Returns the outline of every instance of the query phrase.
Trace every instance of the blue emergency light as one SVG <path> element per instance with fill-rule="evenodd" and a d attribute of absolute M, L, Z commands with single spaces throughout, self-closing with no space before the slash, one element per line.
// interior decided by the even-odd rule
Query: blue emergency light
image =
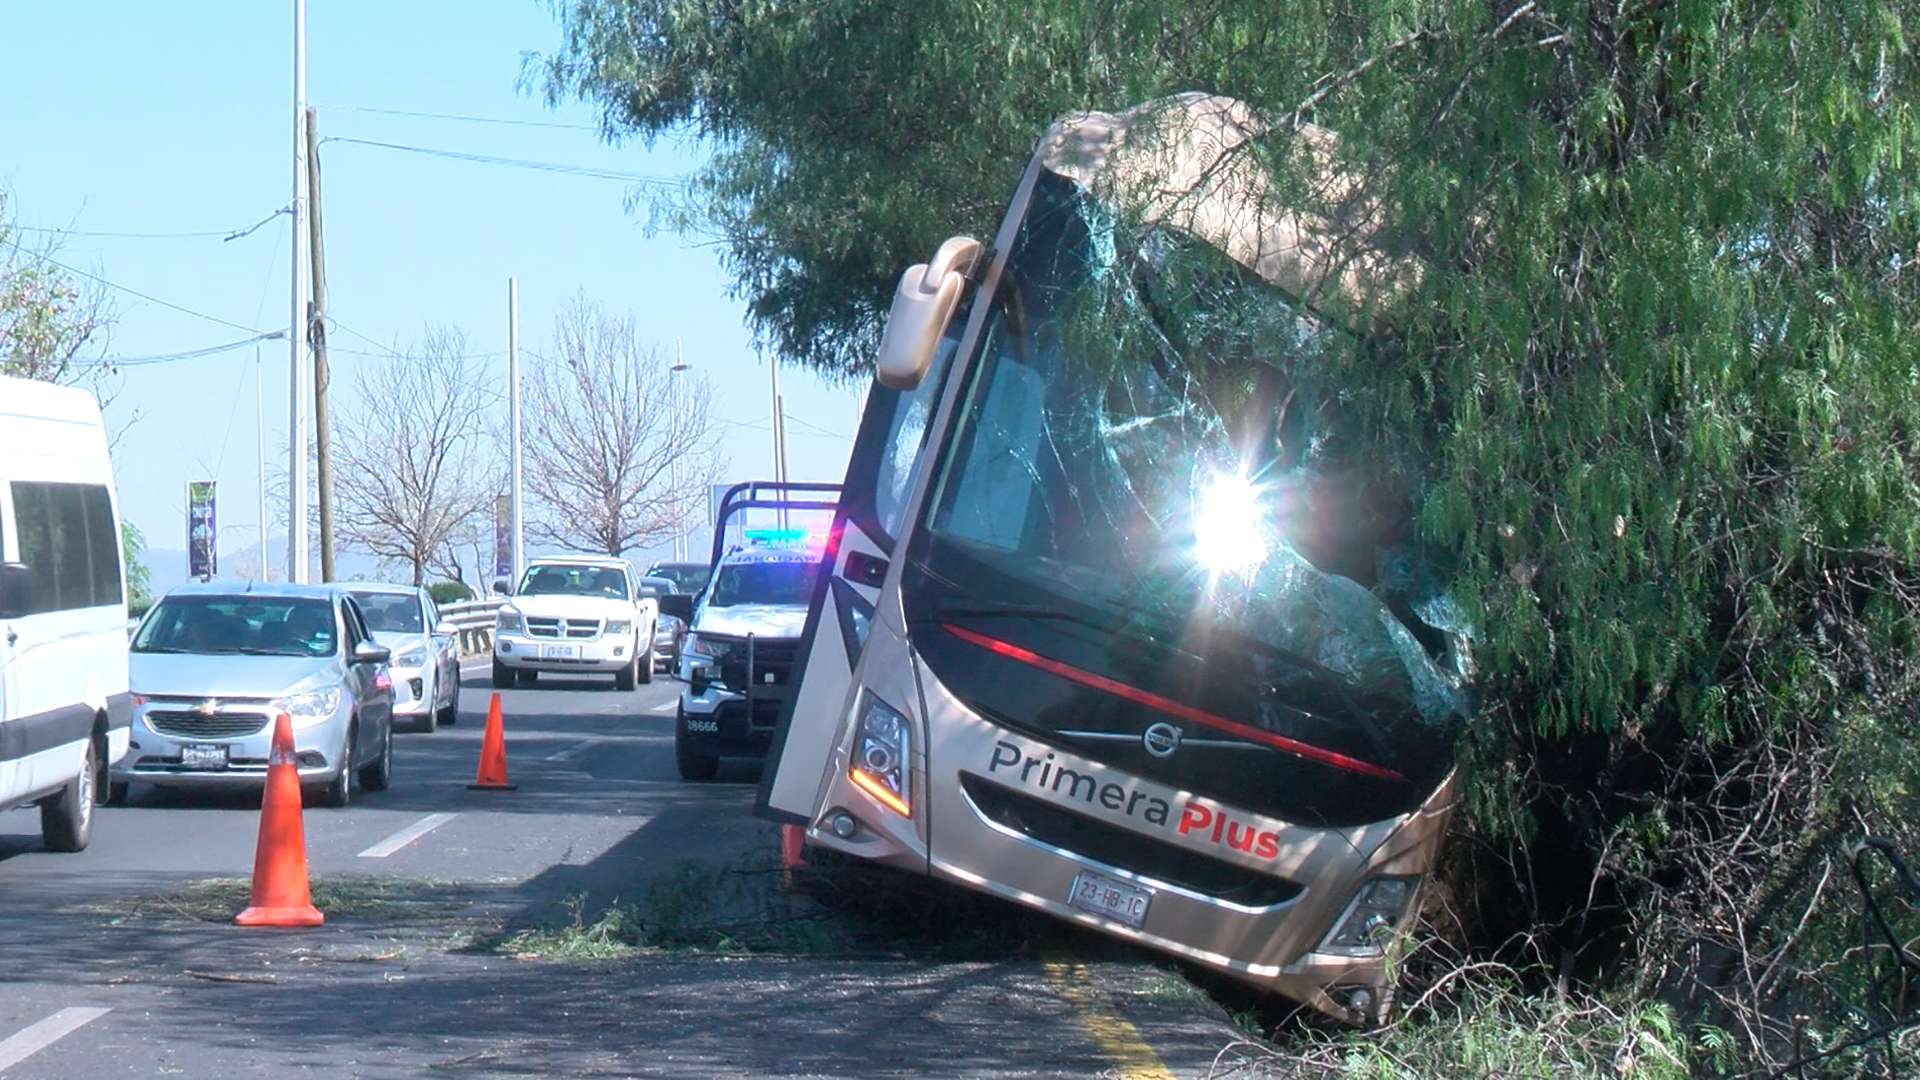
<path fill-rule="evenodd" d="M 805 546 L 810 536 L 809 530 L 801 528 L 748 529 L 743 532 L 748 543 L 763 546 L 777 546 L 792 547 Z"/>

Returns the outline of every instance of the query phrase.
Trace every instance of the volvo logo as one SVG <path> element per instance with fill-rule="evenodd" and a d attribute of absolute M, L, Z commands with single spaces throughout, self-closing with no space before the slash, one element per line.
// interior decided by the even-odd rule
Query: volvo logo
<path fill-rule="evenodd" d="M 1178 750 L 1183 732 L 1177 727 L 1166 722 L 1158 722 L 1145 729 L 1142 736 L 1142 742 L 1148 754 L 1160 758 L 1166 758 L 1171 756 Z"/>

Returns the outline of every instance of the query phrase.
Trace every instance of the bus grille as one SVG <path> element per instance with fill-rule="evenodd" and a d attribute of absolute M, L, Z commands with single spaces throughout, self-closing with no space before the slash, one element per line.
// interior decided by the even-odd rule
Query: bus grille
<path fill-rule="evenodd" d="M 962 772 L 962 787 L 969 800 L 991 821 L 1040 842 L 1118 868 L 1234 904 L 1252 907 L 1268 907 L 1290 902 L 1304 891 L 1297 883 L 1144 836 L 1003 787 Z"/>

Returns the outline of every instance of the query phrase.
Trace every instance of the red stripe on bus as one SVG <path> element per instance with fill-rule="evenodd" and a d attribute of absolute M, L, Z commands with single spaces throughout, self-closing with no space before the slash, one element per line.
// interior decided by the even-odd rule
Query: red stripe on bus
<path fill-rule="evenodd" d="M 1403 780 L 1402 775 L 1390 769 L 1232 720 L 1040 655 L 1019 646 L 951 624 L 941 624 L 944 630 L 966 642 L 1029 665 L 1070 681 L 1109 693 L 1187 721 L 1230 734 L 1309 760 L 1358 774 L 1386 780 Z"/>

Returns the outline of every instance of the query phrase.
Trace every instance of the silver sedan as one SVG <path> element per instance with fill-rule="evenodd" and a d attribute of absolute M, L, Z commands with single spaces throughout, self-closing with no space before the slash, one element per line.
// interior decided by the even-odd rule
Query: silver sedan
<path fill-rule="evenodd" d="M 185 788 L 259 787 L 264 783 L 275 716 L 283 712 L 291 716 L 299 777 L 327 806 L 346 807 L 356 782 L 373 791 L 389 786 L 392 758 L 392 681 L 387 669 L 389 650 L 373 639 L 354 600 L 339 587 L 215 583 L 186 585 L 171 592 L 152 608 L 135 634 L 130 651 L 130 684 L 134 701 L 130 751 L 111 771 L 110 801 L 124 802 L 132 783 Z"/>

